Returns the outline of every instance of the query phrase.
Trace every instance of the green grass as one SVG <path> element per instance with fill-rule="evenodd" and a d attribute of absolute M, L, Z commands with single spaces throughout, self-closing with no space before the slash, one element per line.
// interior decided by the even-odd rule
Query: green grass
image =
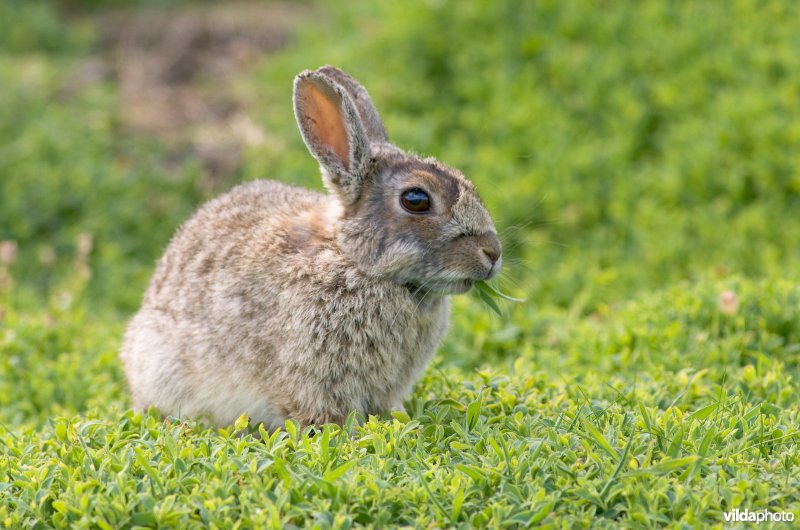
<path fill-rule="evenodd" d="M 738 509 L 800 512 L 800 154 L 800 15 L 791 2 L 669 3 L 654 1 L 595 4 L 591 2 L 464 2 L 351 3 L 345 12 L 324 11 L 299 25 L 288 48 L 258 61 L 235 79 L 234 93 L 271 141 L 246 148 L 240 170 L 216 181 L 193 157 L 178 157 L 156 138 L 127 131 L 120 116 L 123 98 L 113 77 L 74 88 L 74 72 L 99 49 L 101 14 L 94 2 L 61 2 L 82 9 L 66 19 L 49 3 L 0 2 L 0 239 L 18 243 L 14 263 L 0 263 L 0 527 L 27 528 L 435 527 L 725 527 L 723 512 Z M 397 144 L 440 157 L 472 177 L 502 232 L 508 271 L 496 288 L 526 303 L 491 298 L 505 314 L 498 316 L 475 295 L 455 298 L 452 331 L 408 400 L 405 413 L 303 432 L 293 423 L 273 435 L 242 420 L 234 428 L 218 431 L 188 420 L 132 413 L 117 357 L 120 339 L 158 257 L 175 228 L 201 201 L 243 180 L 268 176 L 320 189 L 318 174 L 296 131 L 290 105 L 291 79 L 301 68 L 338 63 L 368 86 Z"/>

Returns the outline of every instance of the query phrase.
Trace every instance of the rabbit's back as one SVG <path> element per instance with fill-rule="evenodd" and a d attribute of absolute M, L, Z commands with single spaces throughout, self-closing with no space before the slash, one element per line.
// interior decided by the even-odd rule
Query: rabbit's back
<path fill-rule="evenodd" d="M 136 407 L 154 405 L 166 413 L 205 417 L 217 424 L 228 424 L 243 412 L 273 428 L 290 416 L 304 422 L 341 421 L 349 409 L 371 414 L 397 405 L 431 355 L 445 330 L 449 305 L 442 297 L 428 302 L 398 284 L 365 276 L 336 246 L 333 226 L 340 207 L 329 196 L 271 181 L 258 181 L 240 186 L 203 206 L 176 234 L 159 263 L 140 310 L 129 326 L 122 354 Z"/>
<path fill-rule="evenodd" d="M 280 246 L 292 241 L 295 236 L 290 232 L 293 219 L 300 219 L 309 213 L 326 209 L 330 201 L 323 194 L 269 180 L 258 180 L 235 187 L 227 193 L 206 203 L 187 221 L 179 228 L 159 262 L 144 299 L 144 305 L 169 303 L 171 310 L 192 312 L 194 302 L 206 304 L 220 283 L 227 286 L 232 279 L 243 280 L 281 259 Z"/>

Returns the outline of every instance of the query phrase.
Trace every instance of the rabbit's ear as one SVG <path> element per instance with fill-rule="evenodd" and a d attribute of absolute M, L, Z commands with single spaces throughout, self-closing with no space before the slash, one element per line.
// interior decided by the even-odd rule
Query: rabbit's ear
<path fill-rule="evenodd" d="M 327 65 L 318 69 L 317 72 L 326 76 L 331 79 L 345 90 L 349 95 L 357 110 L 366 133 L 371 142 L 388 142 L 388 137 L 383 123 L 373 102 L 366 89 L 351 76 L 339 69 L 329 65 Z"/>
<path fill-rule="evenodd" d="M 319 162 L 323 168 L 323 178 L 327 187 L 340 196 L 344 203 L 352 203 L 358 198 L 362 187 L 370 154 L 369 140 L 359 114 L 353 102 L 345 89 L 328 76 L 316 71 L 304 71 L 295 78 L 294 89 L 294 107 L 296 119 L 303 138 L 310 152 Z"/>

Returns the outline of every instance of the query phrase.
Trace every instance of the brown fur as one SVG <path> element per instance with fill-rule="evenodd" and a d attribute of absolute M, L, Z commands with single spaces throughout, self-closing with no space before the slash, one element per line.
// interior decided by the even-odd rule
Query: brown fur
<path fill-rule="evenodd" d="M 311 152 L 320 163 L 328 195 L 265 180 L 242 185 L 201 207 L 177 232 L 158 265 L 142 303 L 127 330 L 121 355 L 136 408 L 155 406 L 166 414 L 201 416 L 218 425 L 229 424 L 243 413 L 273 429 L 291 417 L 304 423 L 341 422 L 351 410 L 371 415 L 399 405 L 435 350 L 446 329 L 449 316 L 448 294 L 466 291 L 474 280 L 495 276 L 500 266 L 500 247 L 491 219 L 466 177 L 432 159 L 419 159 L 386 142 L 385 131 L 366 91 L 349 76 L 331 67 L 300 73 L 295 83 L 295 109 L 300 129 Z M 424 189 L 430 196 L 432 209 L 419 215 L 405 211 L 399 201 L 402 192 L 412 187 Z"/>

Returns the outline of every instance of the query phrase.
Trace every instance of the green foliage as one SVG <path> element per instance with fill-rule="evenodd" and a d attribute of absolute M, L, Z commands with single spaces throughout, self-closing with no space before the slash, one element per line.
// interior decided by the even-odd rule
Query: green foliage
<path fill-rule="evenodd" d="M 800 58 L 796 37 L 800 15 L 788 2 L 737 2 L 734 9 L 712 2 L 613 2 L 599 7 L 596 2 L 438 2 L 362 4 L 308 35 L 292 55 L 266 64 L 263 81 L 279 93 L 263 106 L 265 120 L 287 138 L 297 159 L 278 153 L 254 153 L 251 167 L 261 174 L 267 166 L 282 174 L 309 173 L 301 144 L 293 138 L 292 116 L 274 111 L 290 98 L 289 79 L 298 67 L 332 62 L 350 71 L 367 86 L 383 112 L 391 136 L 400 145 L 431 153 L 462 170 L 475 182 L 498 221 L 507 252 L 518 261 L 514 274 L 540 301 L 568 307 L 580 299 L 586 311 L 646 288 L 723 270 L 750 275 L 779 274 L 796 278 L 800 265 L 800 157 L 800 128 L 792 117 L 800 113 L 800 100 L 796 96 Z"/>
<path fill-rule="evenodd" d="M 19 259 L 13 271 L 23 289 L 29 289 L 44 297 L 51 295 L 59 282 L 70 282 L 78 237 L 83 233 L 91 238 L 90 268 L 94 276 L 88 287 L 87 299 L 97 308 L 134 310 L 153 263 L 175 229 L 201 199 L 201 193 L 196 185 L 197 165 L 190 162 L 183 165 L 177 175 L 169 174 L 162 163 L 164 152 L 145 139 L 128 139 L 117 120 L 116 94 L 105 82 L 90 86 L 76 93 L 69 90 L 70 78 L 79 66 L 78 58 L 68 55 L 0 54 L 0 144 L 0 240 L 16 240 L 19 245 Z"/>
<path fill-rule="evenodd" d="M 483 301 L 487 306 L 499 316 L 504 316 L 497 303 L 497 299 L 502 299 L 512 302 L 523 303 L 527 300 L 524 299 L 512 297 L 498 290 L 486 281 L 476 281 L 474 287 L 474 291 L 479 299 Z"/>
<path fill-rule="evenodd" d="M 688 523 L 703 526 L 721 523 L 723 512 L 735 506 L 770 507 L 774 512 L 800 503 L 796 466 L 800 463 L 796 449 L 799 438 L 796 388 L 788 381 L 781 362 L 762 355 L 757 366 L 717 362 L 673 372 L 661 366 L 649 377 L 602 374 L 569 375 L 555 379 L 528 357 L 520 357 L 506 376 L 487 369 L 470 376 L 449 368 L 446 373 L 429 373 L 404 411 L 385 419 L 371 418 L 360 427 L 352 417 L 343 429 L 328 425 L 314 433 L 299 430 L 292 421 L 274 435 L 237 421 L 238 436 L 230 429 L 215 432 L 193 422 L 173 422 L 104 407 L 78 419 L 55 417 L 43 428 L 0 431 L 4 457 L 0 470 L 8 479 L 0 488 L 6 502 L 0 508 L 0 520 L 18 528 L 44 519 L 59 528 L 152 526 L 225 527 L 236 521 L 243 527 L 347 527 L 353 524 L 480 527 L 497 525 L 523 527 L 536 523 L 584 528 L 593 525 Z M 659 313 L 658 301 L 679 302 L 680 293 L 667 293 L 645 304 L 650 313 L 669 320 L 678 317 L 701 324 L 704 311 L 698 307 Z M 746 321 L 763 312 L 765 320 L 748 331 L 770 337 L 769 324 L 781 313 L 752 299 L 742 317 Z M 747 331 L 730 322 L 720 327 L 721 337 Z M 578 338 L 565 351 L 574 351 L 586 338 Z"/>
<path fill-rule="evenodd" d="M 4 54 L 12 53 L 46 52 L 57 55 L 65 51 L 73 50 L 86 42 L 86 38 L 80 39 L 86 33 L 80 25 L 74 24 L 68 27 L 63 24 L 60 18 L 59 13 L 46 3 L 40 2 L 27 2 L 23 0 L 4 0 L 0 5 L 0 49 Z"/>
<path fill-rule="evenodd" d="M 336 8 L 320 3 L 286 48 L 236 78 L 236 94 L 270 141 L 246 149 L 244 165 L 230 177 L 214 181 L 193 157 L 125 128 L 120 117 L 123 99 L 113 75 L 87 81 L 76 74 L 99 49 L 102 3 L 84 0 L 53 3 L 8 1 L 0 3 L 0 236 L 18 246 L 0 246 L 0 526 L 11 528 L 270 527 L 434 526 L 439 527 L 723 527 L 723 512 L 737 508 L 799 511 L 800 333 L 800 129 L 793 117 L 800 113 L 800 14 L 789 1 L 685 2 L 352 2 Z M 268 177 L 320 188 L 318 172 L 301 142 L 290 107 L 291 79 L 298 71 L 326 63 L 339 64 L 367 85 L 397 144 L 439 156 L 474 179 L 502 234 L 508 271 L 496 288 L 528 301 L 514 304 L 480 290 L 505 315 L 498 317 L 477 297 L 455 297 L 451 334 L 405 405 L 408 411 L 301 432 L 293 421 L 277 433 L 265 433 L 244 418 L 221 432 L 189 420 L 131 413 L 116 353 L 127 318 L 135 310 L 153 265 L 175 229 L 201 201 L 241 180 Z"/>

